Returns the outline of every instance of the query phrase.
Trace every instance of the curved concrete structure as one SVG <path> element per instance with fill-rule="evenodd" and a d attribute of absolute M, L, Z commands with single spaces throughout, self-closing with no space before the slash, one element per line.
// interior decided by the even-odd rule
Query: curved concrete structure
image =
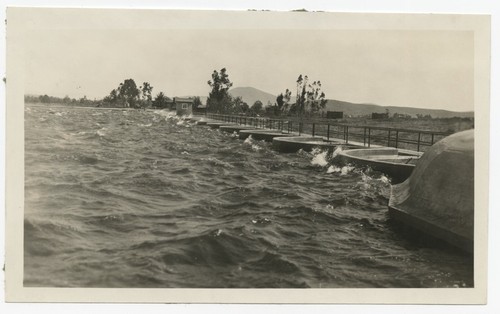
<path fill-rule="evenodd" d="M 277 130 L 256 129 L 258 130 L 241 130 L 239 133 L 239 138 L 241 139 L 245 139 L 249 137 L 251 135 L 253 139 L 258 140 L 272 141 L 274 137 L 283 137 L 292 136 L 292 134 L 284 133 L 278 130 Z"/>
<path fill-rule="evenodd" d="M 415 166 L 416 161 L 419 160 L 422 153 L 404 150 L 398 150 L 397 148 L 386 147 L 382 148 L 376 148 L 362 149 L 346 150 L 339 152 L 338 157 L 344 164 L 352 164 L 363 167 L 364 166 L 368 166 L 374 170 L 379 171 L 387 175 L 392 179 L 392 183 L 400 183 L 407 179 L 411 174 Z"/>
<path fill-rule="evenodd" d="M 449 243 L 468 252 L 473 252 L 474 242 L 474 130 L 469 130 L 451 135 L 435 144 L 425 153 L 417 165 L 409 179 L 401 184 L 392 187 L 389 205 L 389 214 L 394 219 L 400 221 L 413 228 Z"/>
<path fill-rule="evenodd" d="M 222 131 L 231 133 L 236 132 L 238 132 L 242 130 L 255 130 L 256 128 L 251 126 L 237 125 L 222 125 L 218 128 Z"/>
<path fill-rule="evenodd" d="M 342 145 L 345 145 L 345 141 L 338 139 L 334 139 L 326 140 L 321 137 L 299 136 L 292 136 L 288 137 L 277 137 L 273 138 L 273 149 L 285 153 L 295 153 L 301 149 L 305 151 L 311 151 L 315 148 L 325 149 L 330 150 Z M 351 148 L 356 148 L 352 144 L 347 146 Z"/>
<path fill-rule="evenodd" d="M 215 122 L 208 122 L 207 125 L 211 128 L 215 129 L 219 128 L 219 127 L 224 125 L 227 126 L 232 125 L 236 125 L 232 123 L 224 122 L 217 121 Z"/>

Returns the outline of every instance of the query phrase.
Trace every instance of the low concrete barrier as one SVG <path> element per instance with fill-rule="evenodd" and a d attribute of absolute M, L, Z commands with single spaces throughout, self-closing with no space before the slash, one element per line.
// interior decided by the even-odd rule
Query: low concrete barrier
<path fill-rule="evenodd" d="M 407 150 L 401 151 L 396 148 L 383 147 L 385 148 L 375 148 L 347 150 L 339 152 L 338 159 L 345 164 L 351 164 L 362 167 L 369 167 L 372 169 L 383 173 L 390 177 L 393 183 L 400 183 L 407 179 L 411 174 L 415 167 L 415 164 L 422 154 L 423 153 L 413 152 Z"/>
<path fill-rule="evenodd" d="M 258 140 L 263 140 L 271 142 L 275 137 L 281 137 L 292 136 L 292 134 L 284 133 L 280 131 L 276 130 L 264 130 L 258 129 L 260 130 L 241 130 L 239 133 L 239 138 L 241 139 L 245 139 L 249 137 L 251 135 L 253 139 Z"/>
<path fill-rule="evenodd" d="M 242 130 L 253 130 L 257 129 L 255 127 L 240 125 L 222 125 L 218 128 L 222 131 L 231 133 L 235 132 L 239 132 Z"/>
<path fill-rule="evenodd" d="M 219 128 L 224 125 L 224 126 L 235 125 L 235 124 L 225 122 L 221 122 L 217 121 L 218 122 L 208 122 L 207 125 L 211 128 L 215 129 Z"/>
<path fill-rule="evenodd" d="M 335 149 L 339 146 L 343 145 L 345 141 L 332 139 L 328 141 L 321 137 L 299 136 L 291 136 L 289 137 L 277 137 L 273 138 L 273 149 L 285 153 L 295 153 L 301 149 L 305 151 L 311 151 L 315 148 L 319 148 L 325 150 L 330 150 Z"/>

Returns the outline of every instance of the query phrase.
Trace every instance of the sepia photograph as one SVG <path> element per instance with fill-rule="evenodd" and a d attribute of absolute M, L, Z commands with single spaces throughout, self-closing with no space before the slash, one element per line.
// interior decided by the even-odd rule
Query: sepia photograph
<path fill-rule="evenodd" d="M 490 19 L 487 15 L 431 14 L 364 14 L 358 13 L 240 11 L 7 8 L 7 77 L 8 81 L 7 114 L 7 294 L 13 301 L 128 302 L 369 303 L 484 303 L 486 299 L 486 260 L 487 246 Z M 115 298 L 116 287 L 125 291 Z"/>

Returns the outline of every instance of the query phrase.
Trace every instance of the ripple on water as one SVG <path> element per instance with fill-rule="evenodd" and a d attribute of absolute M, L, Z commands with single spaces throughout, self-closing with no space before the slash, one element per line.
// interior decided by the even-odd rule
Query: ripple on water
<path fill-rule="evenodd" d="M 244 142 L 231 135 L 198 126 L 167 111 L 103 110 L 68 108 L 25 107 L 25 151 L 24 286 L 91 287 L 214 287 L 294 288 L 311 287 L 468 287 L 473 285 L 472 259 L 459 252 L 412 240 L 390 223 L 387 214 L 389 182 L 382 174 L 349 167 L 341 167 L 332 162 L 334 155 L 320 150 L 310 153 L 280 154 L 272 150 L 269 143 L 248 138 Z"/>

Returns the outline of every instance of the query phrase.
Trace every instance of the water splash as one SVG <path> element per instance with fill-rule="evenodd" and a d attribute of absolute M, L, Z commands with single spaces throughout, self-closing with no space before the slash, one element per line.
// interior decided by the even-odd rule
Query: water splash
<path fill-rule="evenodd" d="M 328 163 L 327 158 L 328 160 L 328 151 L 325 151 L 321 152 L 320 150 L 314 149 L 312 152 L 313 156 L 314 156 L 311 161 L 311 164 L 317 166 L 325 167 Z"/>
<path fill-rule="evenodd" d="M 387 177 L 385 175 L 381 175 L 381 176 L 378 180 L 382 182 L 383 183 L 387 184 L 391 182 L 391 180 Z"/>
<path fill-rule="evenodd" d="M 244 144 L 249 145 L 251 146 L 252 150 L 256 151 L 260 151 L 264 148 L 260 146 L 259 146 L 257 141 L 254 140 L 251 135 L 245 139 Z"/>
<path fill-rule="evenodd" d="M 250 147 L 252 147 L 252 150 L 257 151 L 263 150 L 261 149 L 263 148 L 259 146 L 255 144 L 254 144 Z"/>
<path fill-rule="evenodd" d="M 344 176 L 352 172 L 355 168 L 355 167 L 349 165 L 341 167 L 338 167 L 334 165 L 332 165 L 327 169 L 327 173 L 338 173 L 342 176 Z"/>
<path fill-rule="evenodd" d="M 331 157 L 332 159 L 336 157 L 341 151 L 342 153 L 343 147 L 341 146 L 337 146 L 337 147 L 333 152 L 331 155 Z"/>
<path fill-rule="evenodd" d="M 244 140 L 244 144 L 253 144 L 254 140 L 253 142 L 253 139 L 251 135 L 249 136 Z"/>
<path fill-rule="evenodd" d="M 154 110 L 153 113 L 158 116 L 164 119 L 164 121 L 169 121 L 167 120 L 173 119 L 178 120 L 178 117 L 175 112 L 163 110 Z"/>
<path fill-rule="evenodd" d="M 96 134 L 100 136 L 100 137 L 104 137 L 106 134 L 106 132 L 104 131 L 108 130 L 104 127 L 102 128 L 101 129 L 96 131 Z"/>
<path fill-rule="evenodd" d="M 227 168 L 233 168 L 235 167 L 227 162 L 223 161 L 222 161 L 214 157 L 210 157 L 206 159 L 204 160 L 206 160 L 213 164 L 213 165 L 220 166 Z"/>

